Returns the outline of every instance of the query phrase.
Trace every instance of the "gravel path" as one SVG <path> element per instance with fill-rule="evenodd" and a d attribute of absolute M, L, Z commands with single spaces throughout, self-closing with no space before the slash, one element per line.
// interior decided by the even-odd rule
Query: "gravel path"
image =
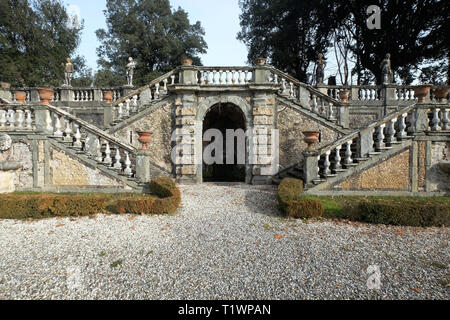
<path fill-rule="evenodd" d="M 228 186 L 206 185 L 182 186 L 183 202 L 179 214 L 172 216 L 112 216 L 100 215 L 94 218 L 58 219 L 35 221 L 0 221 L 0 299 L 446 299 L 450 299 L 449 248 L 449 228 L 432 228 L 428 229 L 378 226 L 334 221 L 308 222 L 283 219 L 277 215 L 274 188 L 243 185 Z M 367 273 L 368 266 L 379 266 L 381 289 L 368 289 L 367 281 L 377 276 L 376 267 Z"/>

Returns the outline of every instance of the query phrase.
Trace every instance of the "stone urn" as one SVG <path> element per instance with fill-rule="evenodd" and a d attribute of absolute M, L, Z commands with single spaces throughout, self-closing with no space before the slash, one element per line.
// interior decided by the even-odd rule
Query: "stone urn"
<path fill-rule="evenodd" d="M 315 151 L 313 145 L 318 142 L 319 142 L 319 138 L 320 132 L 318 131 L 306 131 L 302 132 L 304 136 L 304 142 L 308 144 L 308 148 L 305 150 L 308 152 L 313 152 Z"/>
<path fill-rule="evenodd" d="M 2 82 L 4 81 L 0 82 L 0 84 L 1 88 L 6 90 L 9 89 L 10 89 L 11 84 L 7 82 Z"/>
<path fill-rule="evenodd" d="M 436 87 L 433 91 L 434 96 L 437 100 L 441 102 L 442 100 L 447 98 L 450 91 L 450 87 Z"/>
<path fill-rule="evenodd" d="M 190 58 L 182 58 L 181 62 L 182 66 L 192 66 L 193 62 L 194 61 Z"/>
<path fill-rule="evenodd" d="M 25 104 L 26 96 L 26 92 L 18 90 L 19 91 L 14 91 L 16 101 L 20 104 Z"/>
<path fill-rule="evenodd" d="M 139 136 L 138 141 L 142 144 L 142 148 L 138 150 L 140 151 L 149 151 L 148 145 L 151 141 L 152 132 L 144 131 L 138 131 L 136 132 Z"/>
<path fill-rule="evenodd" d="M 54 95 L 54 90 L 49 88 L 40 88 L 38 89 L 40 98 L 43 105 L 50 105 L 50 101 L 53 99 Z"/>
<path fill-rule="evenodd" d="M 111 91 L 105 91 L 103 94 L 104 99 L 106 104 L 111 104 L 111 103 L 113 99 L 113 92 Z"/>
<path fill-rule="evenodd" d="M 340 91 L 339 92 L 339 96 L 340 100 L 344 103 L 347 103 L 349 98 L 350 92 L 349 90 L 342 90 Z"/>
<path fill-rule="evenodd" d="M 266 64 L 266 58 L 258 58 L 256 59 L 255 60 L 255 65 L 260 66 L 262 66 Z"/>
<path fill-rule="evenodd" d="M 413 87 L 415 97 L 418 98 L 418 102 L 420 103 L 424 103 L 425 102 L 425 98 L 429 93 L 432 85 L 428 84 L 423 84 L 425 85 L 420 85 Z"/>

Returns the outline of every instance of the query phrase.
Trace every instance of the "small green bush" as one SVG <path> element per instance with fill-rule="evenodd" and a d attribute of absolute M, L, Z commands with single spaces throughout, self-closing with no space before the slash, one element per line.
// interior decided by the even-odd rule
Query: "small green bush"
<path fill-rule="evenodd" d="M 282 213 L 289 217 L 296 218 L 308 218 L 319 217 L 323 215 L 324 211 L 322 204 L 319 201 L 307 199 L 302 199 L 303 185 L 303 181 L 301 180 L 290 178 L 285 178 L 280 184 L 278 188 L 278 193 L 277 195 L 279 207 Z"/>
<path fill-rule="evenodd" d="M 374 199 L 361 201 L 358 206 L 358 211 L 362 221 L 376 224 L 397 225 L 420 227 L 443 226 L 450 226 L 450 206 L 444 203 L 429 200 L 427 201 L 412 199 L 399 201 L 387 199 Z"/>

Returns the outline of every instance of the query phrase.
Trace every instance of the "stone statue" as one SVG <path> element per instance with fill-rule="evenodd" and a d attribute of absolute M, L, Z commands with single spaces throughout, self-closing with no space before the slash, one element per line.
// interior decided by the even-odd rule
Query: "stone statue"
<path fill-rule="evenodd" d="M 127 71 L 127 85 L 129 86 L 133 86 L 133 80 L 134 70 L 136 67 L 136 63 L 131 56 L 130 58 L 129 56 L 129 62 L 126 67 Z"/>
<path fill-rule="evenodd" d="M 319 53 L 321 54 L 318 54 L 318 59 L 316 63 L 316 83 L 319 84 L 324 84 L 324 74 L 326 63 L 324 59 L 323 58 L 323 54 Z"/>
<path fill-rule="evenodd" d="M 67 62 L 65 65 L 65 78 L 64 85 L 62 86 L 71 87 L 71 83 L 74 71 L 74 67 L 72 63 L 70 58 L 67 58 Z M 64 63 L 63 64 L 64 66 Z"/>
<path fill-rule="evenodd" d="M 390 58 L 390 54 L 387 54 L 385 59 L 382 61 L 380 65 L 382 73 L 382 78 L 383 84 L 388 84 L 393 82 L 393 75 Z"/>

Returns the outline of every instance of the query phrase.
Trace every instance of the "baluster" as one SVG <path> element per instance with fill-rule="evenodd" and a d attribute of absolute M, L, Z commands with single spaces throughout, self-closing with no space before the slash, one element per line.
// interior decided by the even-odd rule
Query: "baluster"
<path fill-rule="evenodd" d="M 448 112 L 450 109 L 446 109 L 444 106 L 442 109 L 442 130 L 446 131 L 449 130 L 450 130 L 449 123 Z"/>
<path fill-rule="evenodd" d="M 72 135 L 73 131 L 72 130 L 70 121 L 67 119 L 65 119 L 65 128 L 64 132 L 65 134 L 64 141 L 69 142 L 73 142 L 73 138 Z"/>
<path fill-rule="evenodd" d="M 289 84 L 290 88 L 289 92 L 290 98 L 294 98 L 294 85 L 291 81 Z"/>
<path fill-rule="evenodd" d="M 327 151 L 325 154 L 324 167 L 324 175 L 327 176 L 331 175 L 330 165 L 331 165 L 329 157 L 330 157 L 331 153 L 331 151 Z"/>
<path fill-rule="evenodd" d="M 238 82 L 240 84 L 244 84 L 242 76 L 242 70 L 240 70 L 238 71 L 239 75 Z"/>
<path fill-rule="evenodd" d="M 25 121 L 26 125 L 26 129 L 32 129 L 32 114 L 30 110 L 27 110 L 25 111 L 26 115 L 26 119 Z M 0 125 L 1 127 L 1 122 Z"/>
<path fill-rule="evenodd" d="M 167 78 L 163 80 L 163 90 L 165 95 L 167 94 L 168 90 L 167 86 L 168 80 Z M 197 72 L 197 76 L 198 78 L 198 73 Z M 197 82 L 198 84 L 198 79 L 197 80 L 196 84 Z"/>
<path fill-rule="evenodd" d="M 160 85 L 161 84 L 157 83 L 155 85 L 155 94 L 154 92 L 155 99 L 159 99 L 160 94 L 159 89 Z"/>
<path fill-rule="evenodd" d="M 249 81 L 248 77 L 249 71 L 247 70 L 244 71 L 245 75 L 245 83 L 246 85 Z"/>
<path fill-rule="evenodd" d="M 344 164 L 348 166 L 349 165 L 353 163 L 352 155 L 351 146 L 353 142 L 353 140 L 351 140 L 346 143 L 346 148 L 345 155 Z"/>
<path fill-rule="evenodd" d="M 120 151 L 118 146 L 116 146 L 116 151 L 115 158 L 114 169 L 119 170 L 123 169 L 122 168 L 122 165 L 120 161 L 121 159 Z"/>
<path fill-rule="evenodd" d="M 440 122 L 439 115 L 439 109 L 435 107 L 434 106 L 433 111 L 432 127 L 431 130 L 434 131 L 440 131 L 441 129 L 440 125 L 439 127 Z"/>
<path fill-rule="evenodd" d="M 340 152 L 342 148 L 342 146 L 337 146 L 335 150 L 336 154 L 335 155 L 335 161 L 334 168 L 337 172 L 338 171 L 342 169 L 341 161 L 342 159 L 340 155 Z"/>
<path fill-rule="evenodd" d="M 283 77 L 282 79 L 282 94 L 284 94 L 286 89 L 286 81 Z"/>
<path fill-rule="evenodd" d="M 62 127 L 59 115 L 55 113 L 54 115 L 55 119 L 55 124 L 54 128 L 55 128 L 54 136 L 57 137 L 63 137 L 63 132 L 61 130 Z"/>
<path fill-rule="evenodd" d="M 109 142 L 105 140 L 106 145 L 105 152 L 105 157 L 103 163 L 107 165 L 111 165 L 112 163 L 112 159 L 110 155 L 111 155 L 111 150 L 109 144 Z"/>
<path fill-rule="evenodd" d="M 230 71 L 228 70 L 226 70 L 226 75 L 225 82 L 226 84 L 230 84 L 231 82 L 231 80 L 229 78 Z"/>
<path fill-rule="evenodd" d="M 46 112 L 45 122 L 46 126 L 46 129 L 44 129 L 48 132 L 53 132 L 53 121 L 51 117 L 50 112 Z"/>
<path fill-rule="evenodd" d="M 396 141 L 395 136 L 396 135 L 395 124 L 397 123 L 397 119 L 396 118 L 389 120 L 389 128 L 388 132 L 387 143 L 391 145 L 393 143 Z"/>
<path fill-rule="evenodd" d="M 6 110 L 0 110 L 0 126 L 1 128 L 5 128 L 6 127 L 7 119 L 7 114 Z"/>
<path fill-rule="evenodd" d="M 333 120 L 331 121 L 335 120 L 334 110 L 333 107 L 333 103 L 331 102 L 329 102 L 329 120 Z"/>
<path fill-rule="evenodd" d="M 130 99 L 126 99 L 125 102 L 125 116 L 130 116 Z"/>
<path fill-rule="evenodd" d="M 199 83 L 198 72 L 197 70 L 195 73 L 195 84 L 198 84 Z"/>
<path fill-rule="evenodd" d="M 122 119 L 123 115 L 123 103 L 119 103 L 117 109 L 117 115 L 118 119 Z"/>
<path fill-rule="evenodd" d="M 23 110 L 20 110 L 20 109 L 16 111 L 17 119 L 16 117 L 17 128 L 21 129 L 23 128 L 24 118 Z"/>
<path fill-rule="evenodd" d="M 139 110 L 137 101 L 138 99 L 138 95 L 133 95 L 132 100 L 133 98 L 132 106 L 133 104 L 133 111 L 136 112 Z"/>
<path fill-rule="evenodd" d="M 319 164 L 321 156 L 318 156 L 317 159 L 317 180 L 321 180 L 320 170 L 322 169 L 320 167 Z"/>
<path fill-rule="evenodd" d="M 223 70 L 219 70 L 219 84 L 222 85 L 224 81 L 223 80 Z"/>
<path fill-rule="evenodd" d="M 378 127 L 376 146 L 378 152 L 378 150 L 382 150 L 385 148 L 385 144 L 384 139 L 385 138 L 384 133 L 385 124 L 383 124 Z"/>
<path fill-rule="evenodd" d="M 312 111 L 317 114 L 318 114 L 318 107 L 317 96 L 313 94 L 312 96 L 313 98 L 313 109 Z"/>
<path fill-rule="evenodd" d="M 324 117 L 326 117 L 327 113 L 326 109 L 326 105 L 324 99 L 321 99 L 321 115 Z"/>
<path fill-rule="evenodd" d="M 407 137 L 407 133 L 405 129 L 406 129 L 406 118 L 408 115 L 409 114 L 405 113 L 401 115 L 401 121 L 400 121 L 398 129 L 399 129 L 398 138 L 402 139 L 403 138 Z M 414 111 L 413 112 L 414 114 Z"/>
<path fill-rule="evenodd" d="M 232 72 L 232 84 L 235 84 L 236 82 L 236 76 L 235 78 L 236 71 L 234 70 L 230 71 Z"/>
<path fill-rule="evenodd" d="M 15 127 L 15 120 L 16 122 L 15 115 L 15 111 L 11 109 L 9 109 L 8 112 L 9 118 L 8 116 L 9 126 L 10 129 L 14 129 Z"/>
<path fill-rule="evenodd" d="M 99 138 L 97 138 L 96 141 L 96 156 L 95 160 L 99 163 L 102 163 L 103 161 L 103 157 L 101 149 L 101 143 Z"/>
<path fill-rule="evenodd" d="M 212 84 L 216 84 L 217 83 L 216 78 L 217 72 L 218 71 L 214 70 L 212 72 Z"/>
<path fill-rule="evenodd" d="M 210 84 L 210 76 L 211 72 L 209 70 L 205 73 L 207 73 L 206 79 L 206 83 L 207 85 Z"/>
<path fill-rule="evenodd" d="M 277 84 L 278 84 L 278 74 L 275 74 L 274 77 L 274 83 Z"/>
<path fill-rule="evenodd" d="M 74 134 L 75 142 L 73 144 L 74 147 L 77 148 L 82 148 L 81 135 L 80 130 L 80 126 L 76 123 L 74 123 L 75 131 L 75 136 Z"/>
<path fill-rule="evenodd" d="M 126 158 L 124 163 L 125 165 L 124 174 L 127 176 L 131 177 L 132 175 L 131 162 L 129 156 L 129 152 L 127 151 L 125 151 Z"/>
<path fill-rule="evenodd" d="M 172 75 L 171 78 L 171 83 L 172 85 L 175 84 L 175 75 Z"/>

